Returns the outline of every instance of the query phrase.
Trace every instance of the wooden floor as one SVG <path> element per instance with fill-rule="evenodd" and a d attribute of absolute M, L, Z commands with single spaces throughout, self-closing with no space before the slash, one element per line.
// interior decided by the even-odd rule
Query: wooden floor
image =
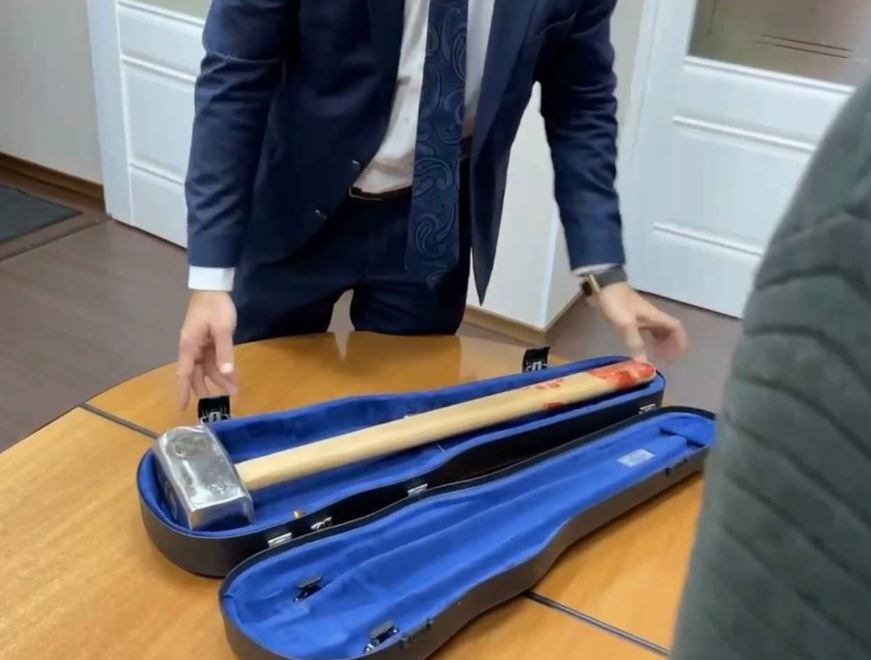
<path fill-rule="evenodd" d="M 107 219 L 92 201 L 0 169 L 0 184 L 13 185 L 82 211 L 78 217 L 0 247 L 0 415 L 0 452 L 85 400 L 121 382 L 174 359 L 179 327 L 187 298 L 185 256 L 181 249 Z M 668 380 L 670 401 L 718 410 L 720 393 L 740 325 L 733 320 L 670 303 L 662 304 L 687 322 L 693 343 L 691 353 L 676 365 L 661 365 Z M 593 312 L 579 304 L 562 318 L 547 339 L 554 352 L 569 359 L 622 351 L 617 335 Z M 343 299 L 334 316 L 333 331 L 349 330 L 348 301 Z M 460 334 L 494 338 L 494 333 L 466 324 Z"/>

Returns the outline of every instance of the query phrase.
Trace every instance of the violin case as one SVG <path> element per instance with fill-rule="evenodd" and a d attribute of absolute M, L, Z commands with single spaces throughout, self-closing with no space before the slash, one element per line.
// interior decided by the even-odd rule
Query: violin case
<path fill-rule="evenodd" d="M 700 471 L 715 435 L 715 415 L 705 410 L 662 406 L 666 380 L 659 374 L 650 384 L 595 400 L 550 410 L 396 454 L 327 471 L 253 493 L 255 522 L 242 528 L 191 531 L 173 521 L 155 475 L 156 461 L 149 450 L 138 465 L 137 480 L 143 522 L 152 541 L 173 563 L 195 574 L 223 578 L 219 599 L 229 643 L 240 659 L 330 660 L 371 657 L 405 660 L 430 656 L 475 617 L 534 586 L 571 544 Z M 617 355 L 531 370 L 526 360 L 519 373 L 438 390 L 345 398 L 277 413 L 206 422 L 236 462 L 437 408 L 625 360 Z"/>

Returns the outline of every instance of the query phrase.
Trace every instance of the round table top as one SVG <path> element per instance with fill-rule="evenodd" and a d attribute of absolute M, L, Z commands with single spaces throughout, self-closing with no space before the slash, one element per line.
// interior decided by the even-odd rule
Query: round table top
<path fill-rule="evenodd" d="M 195 420 L 195 410 L 178 411 L 174 365 L 167 365 L 120 385 L 75 409 L 0 455 L 0 582 L 0 634 L 4 658 L 232 658 L 224 635 L 217 597 L 220 581 L 190 575 L 167 561 L 151 544 L 141 523 L 134 474 L 138 463 L 157 433 Z M 443 658 L 573 658 L 654 659 L 656 648 L 668 646 L 691 547 L 701 492 L 701 483 L 694 479 L 590 537 L 568 551 L 530 597 L 520 597 L 473 622 L 437 654 Z M 323 335 L 242 345 L 236 351 L 240 394 L 233 401 L 233 416 L 287 409 L 342 396 L 437 388 L 521 371 L 524 348 L 480 339 L 453 337 L 394 337 L 351 332 L 348 336 Z M 590 625 L 590 617 L 607 625 Z"/>
<path fill-rule="evenodd" d="M 232 414 L 237 416 L 281 410 L 346 396 L 438 388 L 521 371 L 524 347 L 476 338 L 452 336 L 402 337 L 353 332 L 341 335 L 328 334 L 273 340 L 239 346 L 235 350 L 239 395 L 232 400 Z M 176 365 L 167 365 L 123 384 L 93 399 L 90 404 L 156 432 L 195 420 L 195 407 L 183 412 L 177 409 Z"/>

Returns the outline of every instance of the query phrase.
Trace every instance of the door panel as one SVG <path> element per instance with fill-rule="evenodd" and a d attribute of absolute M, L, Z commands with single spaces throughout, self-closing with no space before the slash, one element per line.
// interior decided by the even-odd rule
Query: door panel
<path fill-rule="evenodd" d="M 662 202 L 669 204 L 672 215 L 663 217 L 670 226 L 679 226 L 733 243 L 751 246 L 754 253 L 760 255 L 767 241 L 773 224 L 759 219 L 778 217 L 784 212 L 786 199 L 779 192 L 790 189 L 801 174 L 807 158 L 807 152 L 741 134 L 719 131 L 707 125 L 681 121 L 676 123 L 672 156 L 674 165 L 668 170 L 668 185 L 664 186 L 665 197 Z M 760 178 L 759 171 L 765 171 L 765 176 Z"/>
<path fill-rule="evenodd" d="M 802 31 L 807 26 L 787 9 L 795 8 L 811 23 L 829 0 L 700 0 L 698 13 L 695 0 L 659 0 L 651 4 L 654 15 L 648 73 L 625 202 L 630 274 L 637 288 L 733 316 L 741 316 L 756 266 L 785 210 L 817 145 L 853 88 L 846 82 L 855 78 L 864 65 L 862 51 L 868 47 L 855 42 L 860 31 L 845 31 L 839 41 L 833 21 L 823 22 L 827 31 Z M 858 54 L 839 58 L 836 66 L 828 54 L 797 52 L 798 56 L 784 56 L 778 51 L 790 49 L 759 40 L 774 34 L 794 40 L 826 40 Z M 845 10 L 852 8 L 854 18 L 868 16 L 869 2 L 838 0 Z M 813 72 L 826 78 L 798 77 L 798 71 Z M 809 65 L 816 58 L 827 58 L 827 64 Z"/>
<path fill-rule="evenodd" d="M 144 170 L 136 166 L 130 166 L 131 196 L 135 218 L 143 218 L 147 221 L 143 223 L 145 231 L 171 243 L 185 247 L 187 243 L 186 226 L 186 204 L 183 186 L 176 182 L 165 178 L 156 173 Z"/>
<path fill-rule="evenodd" d="M 687 58 L 683 65 L 680 83 L 676 88 L 675 115 L 726 125 L 734 128 L 814 145 L 823 135 L 844 95 L 842 88 L 828 86 L 815 81 L 803 81 L 770 74 L 762 70 L 738 69 L 733 66 L 695 58 Z"/>
<path fill-rule="evenodd" d="M 159 172 L 162 176 L 182 183 L 186 175 L 194 114 L 193 83 L 165 72 L 130 62 L 124 62 L 124 72 L 128 114 L 127 118 L 130 164 Z"/>

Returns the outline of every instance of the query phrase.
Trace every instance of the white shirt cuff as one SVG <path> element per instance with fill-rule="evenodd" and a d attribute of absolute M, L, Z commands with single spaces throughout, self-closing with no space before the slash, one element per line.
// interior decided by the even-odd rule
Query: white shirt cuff
<path fill-rule="evenodd" d="M 189 269 L 189 276 L 188 287 L 192 290 L 217 291 L 223 291 L 230 292 L 233 288 L 235 268 L 222 268 L 200 267 L 191 266 Z"/>
<path fill-rule="evenodd" d="M 597 264 L 574 269 L 573 272 L 576 276 L 581 277 L 588 275 L 601 273 L 615 266 L 617 264 Z"/>

